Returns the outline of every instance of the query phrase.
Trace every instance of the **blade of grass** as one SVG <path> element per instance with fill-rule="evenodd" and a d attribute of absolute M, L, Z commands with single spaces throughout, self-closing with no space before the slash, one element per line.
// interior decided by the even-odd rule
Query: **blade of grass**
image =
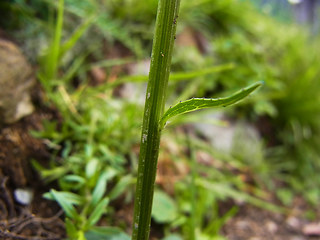
<path fill-rule="evenodd" d="M 231 63 L 227 64 L 219 65 L 215 66 L 206 68 L 201 70 L 185 72 L 177 72 L 171 73 L 169 77 L 169 81 L 175 82 L 187 80 L 192 80 L 196 77 L 204 76 L 213 73 L 215 73 L 229 70 L 234 68 L 234 65 Z M 108 83 L 105 87 L 109 88 L 113 88 L 121 84 L 129 82 L 140 83 L 148 81 L 148 76 L 144 75 L 133 75 L 131 76 L 127 76 L 117 79 L 117 81 L 110 83 Z M 129 63 L 130 58 L 127 62 L 123 61 L 119 61 L 119 64 L 117 59 L 113 60 L 108 60 L 104 62 L 100 63 L 94 64 L 86 69 L 90 69 L 97 66 L 98 67 L 108 67 L 116 65 L 124 64 Z"/>
<path fill-rule="evenodd" d="M 71 48 L 75 47 L 74 46 L 83 35 L 93 22 L 94 22 L 95 18 L 96 17 L 90 17 L 90 18 L 80 25 L 73 33 L 66 42 L 63 43 L 60 48 L 59 55 L 60 58 L 64 56 L 66 52 L 68 52 Z"/>
<path fill-rule="evenodd" d="M 189 146 L 190 151 L 191 169 L 191 181 L 190 185 L 191 197 L 190 202 L 191 200 L 191 208 L 190 231 L 191 233 L 190 240 L 195 240 L 196 238 L 196 210 L 197 206 L 196 201 L 197 191 L 195 182 L 198 174 L 197 175 L 196 166 L 197 162 L 196 161 L 196 155 L 195 150 L 190 140 L 192 137 L 190 133 L 189 133 L 187 138 L 187 142 Z"/>
<path fill-rule="evenodd" d="M 186 72 L 174 72 L 170 74 L 169 79 L 169 80 L 174 82 L 176 81 L 191 80 L 197 77 L 202 76 L 208 75 L 208 74 L 220 72 L 230 70 L 234 68 L 234 64 L 230 63 L 226 64 L 218 65 L 211 67 L 205 68 L 201 70 L 192 71 Z M 144 75 L 134 75 L 132 76 L 128 76 L 121 78 L 121 83 L 126 82 L 144 82 L 148 80 L 148 76 Z"/>
<path fill-rule="evenodd" d="M 220 72 L 230 70 L 234 68 L 236 66 L 232 63 L 228 63 L 228 64 L 217 65 L 212 67 L 205 68 L 200 70 L 187 72 L 182 72 L 174 73 L 170 74 L 170 81 L 176 81 L 190 79 L 195 78 L 201 76 L 208 75 L 208 74 Z"/>
<path fill-rule="evenodd" d="M 68 69 L 66 73 L 64 75 L 62 79 L 62 83 L 65 84 L 69 83 L 77 73 L 82 66 L 88 54 L 86 53 L 78 57 L 74 60 L 72 64 Z"/>
<path fill-rule="evenodd" d="M 59 59 L 60 45 L 62 34 L 63 22 L 64 4 L 64 0 L 59 0 L 58 11 L 57 21 L 55 29 L 54 37 L 51 49 L 51 54 L 48 54 L 47 67 L 47 72 L 46 76 L 48 80 L 55 79 L 56 77 Z"/>

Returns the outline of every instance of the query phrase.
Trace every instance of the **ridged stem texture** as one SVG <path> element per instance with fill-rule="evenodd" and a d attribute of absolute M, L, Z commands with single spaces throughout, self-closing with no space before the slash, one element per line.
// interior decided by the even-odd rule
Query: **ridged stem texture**
<path fill-rule="evenodd" d="M 164 110 L 168 81 L 170 70 L 172 51 L 174 43 L 180 0 L 159 0 L 154 38 L 152 52 L 150 70 L 146 98 L 142 130 L 136 190 L 134 210 L 134 215 L 132 240 L 147 240 L 149 237 L 153 197 L 155 180 L 159 150 L 161 131 L 160 120 L 163 114 Z"/>

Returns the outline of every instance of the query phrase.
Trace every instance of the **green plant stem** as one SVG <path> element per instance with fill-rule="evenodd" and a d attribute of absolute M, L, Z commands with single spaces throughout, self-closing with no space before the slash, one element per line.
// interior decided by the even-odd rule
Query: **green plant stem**
<path fill-rule="evenodd" d="M 51 57 L 50 62 L 49 67 L 47 75 L 49 78 L 49 80 L 55 79 L 58 69 L 58 64 L 59 60 L 60 44 L 62 35 L 63 21 L 64 15 L 63 17 L 64 11 L 64 0 L 59 0 L 57 18 L 57 25 L 56 23 L 55 33 L 52 46 L 52 55 L 47 57 Z"/>
<path fill-rule="evenodd" d="M 190 156 L 191 158 L 191 182 L 190 186 L 191 196 L 190 203 L 191 201 L 191 210 L 190 229 L 190 234 L 191 232 L 190 240 L 196 240 L 196 206 L 197 208 L 196 201 L 196 184 L 195 184 L 197 176 L 196 167 L 196 154 L 192 143 L 191 138 L 192 137 L 190 133 L 188 133 L 188 137 L 187 140 L 189 148 L 191 152 Z"/>
<path fill-rule="evenodd" d="M 161 132 L 161 127 L 159 123 L 164 111 L 166 93 L 170 69 L 172 52 L 175 36 L 176 26 L 178 15 L 180 0 L 159 0 L 153 47 L 152 52 L 149 78 L 147 90 L 141 138 L 141 142 L 139 160 L 135 201 L 132 240 L 147 240 L 149 236 L 153 196 L 158 157 Z"/>

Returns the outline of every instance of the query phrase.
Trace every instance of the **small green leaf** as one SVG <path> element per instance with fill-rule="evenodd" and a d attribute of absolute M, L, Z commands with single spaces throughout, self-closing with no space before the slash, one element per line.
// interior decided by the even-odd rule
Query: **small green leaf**
<path fill-rule="evenodd" d="M 97 205 L 88 219 L 86 225 L 87 228 L 89 228 L 97 223 L 101 217 L 105 212 L 107 206 L 109 202 L 109 199 L 107 198 L 103 198 L 105 199 L 101 200 L 99 204 Z"/>
<path fill-rule="evenodd" d="M 233 63 L 227 63 L 229 64 L 218 65 L 211 67 L 206 68 L 199 70 L 187 72 L 178 72 L 170 74 L 169 79 L 171 81 L 176 81 L 189 79 L 193 79 L 200 76 L 204 76 L 209 74 L 214 73 L 220 72 L 232 69 L 235 67 Z"/>
<path fill-rule="evenodd" d="M 109 168 L 105 170 L 105 171 L 99 178 L 93 191 L 92 196 L 92 200 L 90 204 L 90 207 L 94 207 L 102 198 L 106 191 L 107 181 L 114 177 L 117 173 L 114 169 L 110 168 Z"/>
<path fill-rule="evenodd" d="M 131 175 L 129 175 L 121 178 L 117 184 L 113 188 L 109 194 L 110 201 L 111 200 L 113 200 L 120 196 L 127 188 L 132 182 L 133 180 Z"/>
<path fill-rule="evenodd" d="M 65 175 L 69 171 L 68 167 L 64 166 L 60 166 L 62 167 L 55 167 L 51 169 L 44 169 L 40 171 L 41 177 L 45 179 L 45 181 L 50 182 L 60 178 Z"/>
<path fill-rule="evenodd" d="M 162 129 L 165 125 L 168 119 L 175 116 L 200 109 L 218 107 L 225 107 L 233 104 L 236 103 L 241 100 L 247 96 L 257 88 L 262 85 L 262 82 L 258 82 L 228 97 L 224 98 L 213 99 L 197 98 L 191 99 L 181 102 L 170 108 L 166 111 L 160 121 L 160 126 Z"/>
<path fill-rule="evenodd" d="M 69 192 L 59 191 L 59 192 L 52 189 L 50 192 L 43 194 L 44 198 L 51 200 L 57 200 L 56 197 L 56 196 L 60 196 L 58 197 L 65 199 L 71 204 L 76 205 L 80 205 L 84 203 L 85 201 L 84 197 L 78 195 L 74 193 Z"/>
<path fill-rule="evenodd" d="M 85 233 L 81 230 L 79 230 L 77 234 L 77 240 L 87 240 L 85 236 Z"/>
<path fill-rule="evenodd" d="M 91 158 L 93 156 L 94 148 L 91 144 L 86 144 L 85 147 L 85 155 L 87 158 Z M 89 130 L 87 129 L 85 128 L 85 130 Z"/>
<path fill-rule="evenodd" d="M 200 70 L 185 72 L 174 72 L 170 74 L 169 79 L 170 82 L 175 82 L 188 80 L 192 80 L 197 77 L 204 76 L 210 74 L 229 70 L 234 68 L 235 67 L 233 63 L 227 63 L 229 64 L 217 65 L 212 67 L 208 67 Z M 122 78 L 121 78 L 114 84 L 112 84 L 112 86 L 117 85 L 121 83 L 128 82 L 145 82 L 149 79 L 147 75 L 132 75 L 130 76 L 126 76 Z"/>
<path fill-rule="evenodd" d="M 182 237 L 176 234 L 172 234 L 168 236 L 167 236 L 161 240 L 182 240 Z"/>
<path fill-rule="evenodd" d="M 86 178 L 90 179 L 94 174 L 98 172 L 99 166 L 100 168 L 99 160 L 95 158 L 92 158 L 87 164 L 85 169 L 86 177 Z"/>
<path fill-rule="evenodd" d="M 56 191 L 52 189 L 50 192 L 51 193 L 53 197 L 58 203 L 62 208 L 66 214 L 66 215 L 72 219 L 79 219 L 79 216 L 75 208 L 73 207 L 72 202 L 71 200 L 66 197 L 66 195 Z"/>
<path fill-rule="evenodd" d="M 85 184 L 86 180 L 86 179 L 80 176 L 76 175 L 67 175 L 63 177 L 63 180 L 74 184 Z"/>
<path fill-rule="evenodd" d="M 67 175 L 59 179 L 60 188 L 65 191 L 70 190 L 77 190 L 84 186 L 86 182 L 86 179 L 80 176 L 76 175 Z"/>
<path fill-rule="evenodd" d="M 88 54 L 86 53 L 79 56 L 73 61 L 71 65 L 65 73 L 61 81 L 65 84 L 69 83 L 72 80 L 70 79 L 74 79 L 74 76 L 79 73 L 80 66 L 81 68 Z"/>
<path fill-rule="evenodd" d="M 165 192 L 157 190 L 159 191 L 155 191 L 154 196 L 152 211 L 152 216 L 156 222 L 161 223 L 166 223 L 171 222 L 178 216 L 177 212 L 177 208 L 174 201 L 165 193 Z"/>
<path fill-rule="evenodd" d="M 284 205 L 289 206 L 290 206 L 290 203 L 291 205 L 293 199 L 294 199 L 292 190 L 287 189 L 283 188 L 276 190 L 276 195 Z"/>
<path fill-rule="evenodd" d="M 65 226 L 67 234 L 68 235 L 70 239 L 77 239 L 77 235 L 78 235 L 76 226 L 75 225 L 69 218 L 66 218 L 65 221 Z"/>
<path fill-rule="evenodd" d="M 115 227 L 92 227 L 85 235 L 87 239 L 94 240 L 130 240 L 130 237 L 120 229 Z"/>
<path fill-rule="evenodd" d="M 70 49 L 72 49 L 81 37 L 82 36 L 83 36 L 86 30 L 90 27 L 91 23 L 93 23 L 96 17 L 89 17 L 86 21 L 81 24 L 73 33 L 68 40 L 61 45 L 59 54 L 61 59 Z"/>

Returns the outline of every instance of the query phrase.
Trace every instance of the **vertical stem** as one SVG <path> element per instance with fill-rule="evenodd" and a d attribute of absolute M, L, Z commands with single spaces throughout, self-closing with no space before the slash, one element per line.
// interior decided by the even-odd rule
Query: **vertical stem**
<path fill-rule="evenodd" d="M 190 240 L 196 240 L 196 209 L 196 186 L 195 184 L 197 176 L 196 167 L 196 154 L 194 148 L 194 147 L 191 141 L 191 137 L 192 137 L 190 133 L 188 133 L 188 137 L 187 139 L 189 148 L 191 152 L 190 154 L 191 160 L 191 181 L 190 185 L 191 201 L 191 209 L 190 228 L 190 234 L 191 232 Z"/>
<path fill-rule="evenodd" d="M 147 89 L 141 140 L 136 191 L 134 211 L 133 227 L 132 240 L 147 240 L 149 236 L 153 196 L 158 157 L 161 132 L 161 128 L 159 122 L 164 111 L 166 92 L 170 70 L 172 52 L 175 36 L 176 26 L 178 15 L 180 0 L 159 0 L 158 7 L 156 24 L 152 52 L 148 86 Z"/>
<path fill-rule="evenodd" d="M 57 21 L 55 29 L 54 38 L 51 51 L 52 51 L 52 56 L 51 54 L 47 57 L 51 58 L 50 61 L 49 59 L 50 63 L 49 69 L 47 74 L 48 80 L 52 80 L 56 78 L 58 66 L 59 59 L 60 45 L 62 35 L 63 21 L 64 15 L 63 17 L 64 11 L 64 0 L 59 0 L 58 6 Z"/>

